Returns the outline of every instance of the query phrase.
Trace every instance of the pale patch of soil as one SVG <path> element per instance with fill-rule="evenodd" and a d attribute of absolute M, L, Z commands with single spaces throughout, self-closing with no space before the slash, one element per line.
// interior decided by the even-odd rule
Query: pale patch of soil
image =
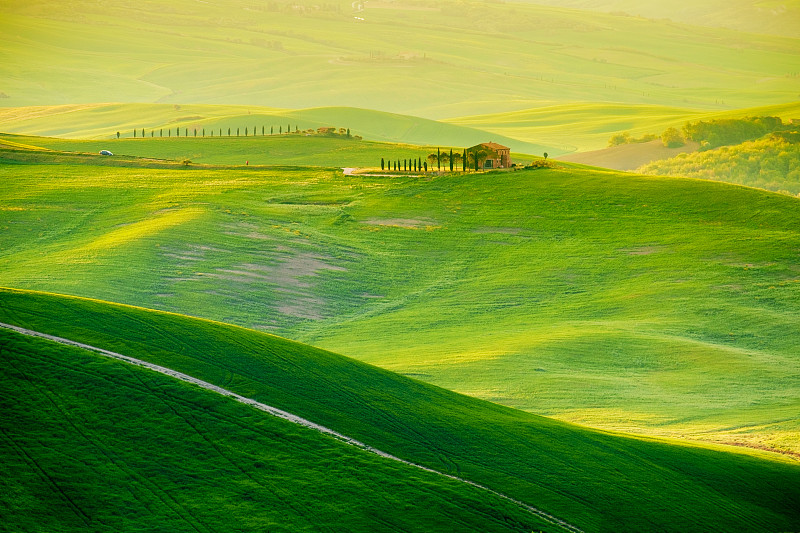
<path fill-rule="evenodd" d="M 298 318 L 317 320 L 324 318 L 325 301 L 314 294 L 314 278 L 322 271 L 346 271 L 346 269 L 328 262 L 332 258 L 308 252 L 294 253 L 289 253 L 279 258 L 276 264 L 265 264 L 243 263 L 230 268 L 219 268 L 211 275 L 219 279 L 244 284 L 264 283 L 276 286 L 276 291 L 286 295 L 275 308 L 282 314 Z"/>
<path fill-rule="evenodd" d="M 660 139 L 648 142 L 621 145 L 599 150 L 558 156 L 558 160 L 584 164 L 617 170 L 627 171 L 634 170 L 653 161 L 670 158 L 682 153 L 694 152 L 698 150 L 699 144 L 695 142 L 688 142 L 685 146 L 676 148 L 666 148 Z"/>
<path fill-rule="evenodd" d="M 436 224 L 432 219 L 413 219 L 391 218 L 389 219 L 369 219 L 362 222 L 363 224 L 381 226 L 385 226 L 398 227 L 410 229 L 421 229 Z"/>

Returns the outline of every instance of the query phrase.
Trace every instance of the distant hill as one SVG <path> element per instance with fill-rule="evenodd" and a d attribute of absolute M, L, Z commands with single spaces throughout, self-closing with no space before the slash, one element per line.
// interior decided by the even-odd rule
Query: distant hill
<path fill-rule="evenodd" d="M 634 0 L 511 0 L 517 2 L 575 8 L 623 15 L 669 20 L 682 23 L 702 26 L 727 28 L 756 33 L 782 35 L 795 38 L 800 32 L 800 3 L 796 0 L 782 0 L 755 2 L 748 0 L 714 0 L 699 2 L 688 0 L 680 0 L 666 4 L 658 2 L 645 2 Z"/>
<path fill-rule="evenodd" d="M 181 128 L 181 136 L 187 131 L 194 137 L 194 131 L 219 134 L 219 129 L 227 137 L 229 128 L 243 136 L 247 127 L 249 136 L 273 133 L 326 127 L 349 128 L 353 134 L 369 140 L 436 146 L 470 147 L 481 142 L 494 141 L 510 147 L 515 152 L 538 154 L 548 151 L 553 154 L 561 153 L 557 148 L 527 140 L 520 140 L 475 128 L 415 117 L 357 108 L 321 108 L 294 110 L 263 108 L 256 106 L 179 105 L 152 104 L 89 104 L 77 106 L 45 106 L 14 108 L 0 108 L 0 131 L 26 135 L 49 136 L 77 139 L 115 139 L 118 131 L 123 138 L 132 138 L 134 129 L 146 131 L 146 136 L 176 136 L 176 128 Z"/>
<path fill-rule="evenodd" d="M 398 528 L 409 531 L 452 531 L 453 526 L 484 531 L 683 531 L 694 529 L 769 531 L 790 529 L 800 513 L 800 467 L 795 462 L 754 451 L 748 453 L 612 434 L 586 429 L 466 397 L 285 339 L 219 323 L 85 299 L 1 289 L 0 321 L 90 344 L 176 370 L 315 422 L 408 461 L 486 486 L 521 502 L 516 505 L 487 491 L 371 454 L 204 390 L 98 354 L 0 330 L 3 345 L 0 422 L 4 487 L 16 489 L 0 491 L 5 526 L 17 530 L 45 526 L 54 531 L 123 530 L 154 524 L 158 529 L 232 531 L 264 527 L 289 531 L 332 529 L 364 532 Z M 522 508 L 522 504 L 532 505 L 569 523 L 571 529 L 545 522 Z"/>
<path fill-rule="evenodd" d="M 166 10 L 163 5 L 130 0 L 119 0 L 101 7 L 91 0 L 5 2 L 1 21 L 0 104 L 13 107 L 121 101 L 178 104 L 237 104 L 296 109 L 333 106 L 359 107 L 434 119 L 526 109 L 549 103 L 607 102 L 707 109 L 727 109 L 784 102 L 798 98 L 797 51 L 800 41 L 795 37 L 761 35 L 546 6 L 505 2 L 443 0 L 376 2 L 275 0 L 270 2 L 173 0 Z M 789 21 L 793 10 L 781 16 Z"/>

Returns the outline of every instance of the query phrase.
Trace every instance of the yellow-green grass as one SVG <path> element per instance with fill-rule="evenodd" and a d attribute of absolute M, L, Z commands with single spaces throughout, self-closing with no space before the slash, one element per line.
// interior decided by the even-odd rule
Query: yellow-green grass
<path fill-rule="evenodd" d="M 435 118 L 529 108 L 543 101 L 567 102 L 590 101 L 723 109 L 789 101 L 797 97 L 800 81 L 796 76 L 800 62 L 797 38 L 762 35 L 532 5 L 453 1 L 432 2 L 423 9 L 411 2 L 366 3 L 366 10 L 354 12 L 350 0 L 338 0 L 314 6 L 279 0 L 273 4 L 234 0 L 207 4 L 191 0 L 175 0 L 167 9 L 159 2 L 125 0 L 99 8 L 93 1 L 13 0 L 3 7 L 0 73 L 2 100 L 8 106 L 75 104 L 103 101 L 264 105 L 275 108 L 305 108 L 311 106 L 354 106 Z"/>
<path fill-rule="evenodd" d="M 770 446 L 787 451 L 800 451 L 798 330 L 800 293 L 798 200 L 753 189 L 697 180 L 643 176 L 576 168 L 418 178 L 350 176 L 326 169 L 153 169 L 58 165 L 0 165 L 0 230 L 3 236 L 0 279 L 4 285 L 82 295 L 191 314 L 274 331 L 457 391 L 518 408 L 606 428 Z"/>
<path fill-rule="evenodd" d="M 593 103 L 589 102 L 539 106 L 527 110 L 445 119 L 445 122 L 472 127 L 519 139 L 558 146 L 562 152 L 598 150 L 607 147 L 609 139 L 613 134 L 628 131 L 636 138 L 648 133 L 660 135 L 668 126 L 679 128 L 688 121 L 706 120 L 752 116 L 778 116 L 786 120 L 800 118 L 800 101 L 790 103 L 723 111 L 714 111 L 657 105 L 630 105 Z"/>
<path fill-rule="evenodd" d="M 561 531 L 516 505 L 478 488 L 356 449 L 337 440 L 168 377 L 76 348 L 0 330 L 0 406 L 0 444 L 3 472 L 0 495 L 3 531 L 289 531 L 451 531 L 454 526 L 467 530 L 494 531 Z"/>
<path fill-rule="evenodd" d="M 557 148 L 511 138 L 477 129 L 410 116 L 355 108 L 323 108 L 292 110 L 278 110 L 254 106 L 190 105 L 178 106 L 160 104 L 94 104 L 9 108 L 0 108 L 0 131 L 17 134 L 77 139 L 116 139 L 118 131 L 121 139 L 134 138 L 134 129 L 138 138 L 145 132 L 145 138 L 167 138 L 203 136 L 227 137 L 246 136 L 277 135 L 303 130 L 331 127 L 349 129 L 352 135 L 375 141 L 467 147 L 483 142 L 492 141 L 507 145 L 515 151 L 540 154 L 548 150 L 552 154 L 560 153 Z"/>
<path fill-rule="evenodd" d="M 424 146 L 366 141 L 338 136 L 307 136 L 301 135 L 198 138 L 145 138 L 96 141 L 66 140 L 53 138 L 12 136 L 0 134 L 0 144 L 5 139 L 15 139 L 46 146 L 53 151 L 43 154 L 39 151 L 27 150 L 21 147 L 3 150 L 0 145 L 0 160 L 33 164 L 78 164 L 83 163 L 114 166 L 174 167 L 189 166 L 278 166 L 295 165 L 329 167 L 366 167 L 380 171 L 381 159 L 409 165 L 412 160 L 427 162 L 426 158 L 437 150 L 448 151 L 447 147 Z M 101 156 L 100 150 L 110 150 L 115 156 Z M 522 161 L 529 161 L 534 157 L 515 154 Z M 454 150 L 461 154 L 462 149 L 458 147 Z"/>
<path fill-rule="evenodd" d="M 486 485 L 590 531 L 789 531 L 800 516 L 800 467 L 795 461 L 765 454 L 618 435 L 586 429 L 463 396 L 307 346 L 259 332 L 183 316 L 58 295 L 0 289 L 0 321 L 72 339 L 172 368 L 309 419 L 400 457 Z M 96 355 L 3 332 L 3 386 L 10 390 L 4 416 L 4 445 L 14 452 L 2 456 L 15 467 L 4 481 L 13 486 L 17 475 L 32 483 L 22 486 L 45 494 L 37 503 L 24 499 L 30 507 L 58 501 L 57 485 L 88 513 L 111 513 L 123 499 L 132 522 L 142 506 L 131 500 L 159 483 L 178 509 L 188 511 L 197 520 L 229 508 L 233 518 L 247 517 L 251 524 L 293 519 L 280 525 L 290 531 L 296 522 L 310 529 L 321 527 L 328 515 L 349 514 L 335 519 L 367 531 L 378 519 L 408 529 L 452 531 L 452 526 L 490 531 L 501 530 L 499 520 L 509 516 L 508 529 L 525 530 L 526 518 L 487 495 L 370 457 L 226 400 Z M 54 482 L 37 481 L 19 464 L 27 452 Z M 100 477 L 100 487 L 81 485 L 79 473 Z M 156 500 L 154 509 L 172 518 L 171 514 Z M 237 529 L 237 525 L 220 520 L 219 528 Z M 98 461 L 98 450 L 115 461 Z M 448 507 L 435 499 L 454 499 Z M 260 498 L 276 504 L 271 510 Z"/>

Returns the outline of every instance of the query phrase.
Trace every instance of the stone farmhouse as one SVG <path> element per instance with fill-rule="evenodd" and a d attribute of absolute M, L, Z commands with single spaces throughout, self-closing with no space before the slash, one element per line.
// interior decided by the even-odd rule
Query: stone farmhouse
<path fill-rule="evenodd" d="M 510 148 L 493 142 L 483 143 L 467 149 L 468 153 L 472 151 L 483 149 L 489 154 L 484 162 L 483 168 L 487 169 L 498 168 L 510 168 L 511 164 L 510 152 Z"/>

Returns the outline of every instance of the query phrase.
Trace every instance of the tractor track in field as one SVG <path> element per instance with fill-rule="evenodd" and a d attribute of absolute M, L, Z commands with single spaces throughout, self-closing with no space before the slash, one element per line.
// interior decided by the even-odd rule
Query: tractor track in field
<path fill-rule="evenodd" d="M 93 352 L 134 365 L 146 368 L 182 381 L 194 384 L 204 389 L 217 393 L 274 416 L 325 434 L 347 444 L 382 457 L 478 488 L 510 502 L 543 520 L 572 533 L 585 533 L 581 529 L 542 510 L 475 482 L 420 465 L 400 458 L 321 425 L 293 414 L 240 395 L 226 389 L 175 370 L 121 354 L 68 339 L 4 323 L 0 322 L 0 327 L 28 336 L 41 338 L 65 345 L 76 347 Z"/>

